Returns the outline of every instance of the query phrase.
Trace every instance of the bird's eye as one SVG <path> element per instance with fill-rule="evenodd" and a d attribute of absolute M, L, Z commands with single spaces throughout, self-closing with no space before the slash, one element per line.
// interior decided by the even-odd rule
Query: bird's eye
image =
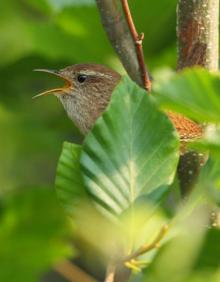
<path fill-rule="evenodd" d="M 83 74 L 79 74 L 77 78 L 77 79 L 79 83 L 83 83 L 87 78 L 87 75 Z"/>

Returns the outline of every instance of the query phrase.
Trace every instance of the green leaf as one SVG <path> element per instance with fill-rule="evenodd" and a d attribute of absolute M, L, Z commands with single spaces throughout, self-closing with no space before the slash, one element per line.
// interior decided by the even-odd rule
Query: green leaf
<path fill-rule="evenodd" d="M 92 131 L 89 133 L 84 142 L 81 160 L 84 181 L 87 189 L 92 195 L 99 206 L 112 214 L 119 215 L 134 203 L 138 197 L 150 193 L 160 186 L 167 184 L 172 182 L 178 159 L 178 139 L 176 133 L 166 115 L 158 111 L 144 90 L 140 89 L 136 84 L 126 77 L 115 90 L 112 97 L 111 103 L 108 109 L 96 123 Z"/>
<path fill-rule="evenodd" d="M 217 204 L 220 205 L 220 161 L 219 159 L 209 158 L 209 159 L 206 164 L 203 168 L 200 174 L 197 186 L 200 190 L 204 191 L 204 192 L 206 196 Z"/>
<path fill-rule="evenodd" d="M 199 253 L 206 235 L 207 229 L 206 225 L 208 219 L 207 210 L 203 203 L 199 205 L 186 215 L 186 211 L 187 207 L 190 203 L 185 202 L 185 208 L 183 204 L 176 218 L 174 218 L 173 224 L 170 225 L 170 229 L 168 235 L 169 238 L 166 243 L 162 246 L 149 267 L 145 269 L 143 281 L 156 282 L 154 281 L 164 282 L 168 281 L 177 282 L 188 282 Z M 184 220 L 181 214 L 184 214 Z M 178 219 L 179 215 L 182 219 Z"/>
<path fill-rule="evenodd" d="M 158 84 L 155 87 L 154 91 L 156 92 L 155 96 L 164 107 L 174 111 L 179 112 L 195 120 L 200 121 L 220 122 L 220 96 L 219 92 L 220 86 L 220 79 L 219 75 L 214 74 L 202 69 L 188 69 L 179 74 L 177 74 L 171 79 L 164 83 Z"/>
<path fill-rule="evenodd" d="M 190 144 L 190 148 L 199 149 L 197 150 L 202 151 L 209 152 L 213 157 L 217 157 L 220 158 L 220 128 L 219 126 L 217 127 L 213 125 L 208 125 L 205 130 L 203 138 L 197 141 Z"/>
<path fill-rule="evenodd" d="M 64 141 L 62 152 L 60 158 L 58 162 L 56 178 L 55 182 L 57 194 L 57 196 L 67 213 L 74 216 L 75 209 L 80 205 L 82 201 L 86 199 L 86 192 L 83 185 L 81 173 L 80 168 L 79 161 L 81 150 L 81 146 L 74 144 L 69 143 Z"/>
<path fill-rule="evenodd" d="M 219 242 L 220 236 L 220 230 L 216 229 L 210 229 L 207 233 L 203 244 L 201 248 L 196 262 L 194 266 L 196 270 L 201 270 L 208 269 L 217 270 L 220 266 L 219 253 L 220 255 L 220 246 Z"/>
<path fill-rule="evenodd" d="M 55 198 L 53 190 L 45 188 L 40 188 L 36 187 L 23 190 L 13 195 L 4 198 L 4 203 L 2 200 L 0 224 L 0 240 L 1 244 L 0 253 L 0 259 L 1 263 L 0 272 L 0 281 L 21 282 L 25 281 L 32 282 L 39 281 L 39 277 L 43 275 L 47 271 L 53 267 L 53 265 L 69 257 L 72 253 L 72 248 L 69 243 L 70 235 L 70 229 L 67 223 L 66 219 Z"/>
<path fill-rule="evenodd" d="M 119 257 L 118 247 L 119 245 L 125 247 L 127 241 L 130 248 L 131 233 L 132 235 L 132 241 L 139 242 L 141 237 L 142 241 L 154 235 L 155 229 L 158 230 L 164 222 L 164 217 L 157 212 L 155 212 L 158 202 L 167 190 L 167 187 L 160 187 L 152 192 L 147 199 L 145 199 L 140 198 L 135 209 L 135 223 L 131 224 L 129 212 L 122 217 L 120 223 L 115 224 L 114 222 L 110 221 L 105 217 L 93 206 L 84 189 L 84 186 L 82 182 L 81 173 L 79 165 L 79 159 L 81 151 L 81 146 L 65 142 L 63 148 L 58 164 L 56 182 L 57 196 L 67 213 L 72 216 L 77 227 L 76 235 L 85 240 L 104 254 L 109 257 L 116 253 Z M 146 218 L 150 218 L 151 218 L 150 225 L 146 226 Z M 97 239 L 100 233 L 102 229 L 102 238 Z M 146 206 L 146 200 L 150 203 Z M 154 214 L 154 218 L 152 218 L 153 212 Z M 109 241 L 111 241 L 111 245 L 109 245 Z"/>
<path fill-rule="evenodd" d="M 96 210 L 93 204 L 92 204 L 84 187 L 80 169 L 80 160 L 81 146 L 72 143 L 64 142 L 62 152 L 58 164 L 56 178 L 56 188 L 57 196 L 67 214 L 74 218 L 74 224 L 78 227 L 74 235 L 88 243 L 86 248 L 94 247 L 102 253 L 106 253 L 106 256 L 111 256 L 119 250 L 115 247 L 119 244 L 113 244 L 116 240 L 117 243 L 120 238 L 118 231 L 118 225 L 117 227 Z M 85 246 L 77 245 L 82 255 L 85 254 Z M 100 230 L 102 230 L 102 235 L 97 241 L 97 238 L 100 234 Z M 109 248 L 109 242 L 111 239 L 112 245 Z"/>

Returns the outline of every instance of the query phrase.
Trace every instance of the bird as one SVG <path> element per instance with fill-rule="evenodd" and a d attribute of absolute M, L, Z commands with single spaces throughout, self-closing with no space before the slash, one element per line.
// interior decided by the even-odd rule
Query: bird
<path fill-rule="evenodd" d="M 122 76 L 117 72 L 106 66 L 98 64 L 85 64 L 76 64 L 59 70 L 41 69 L 34 69 L 37 71 L 49 73 L 62 78 L 65 82 L 63 87 L 56 88 L 45 91 L 33 97 L 34 98 L 51 94 L 54 94 L 61 102 L 69 117 L 79 129 L 84 136 L 90 131 L 98 117 L 104 112 L 110 101 L 113 91 L 120 81 Z M 166 113 L 172 123 L 176 129 L 180 139 L 181 146 L 180 150 L 183 154 L 186 143 L 197 138 L 203 137 L 203 127 L 197 123 L 178 113 L 167 111 Z"/>

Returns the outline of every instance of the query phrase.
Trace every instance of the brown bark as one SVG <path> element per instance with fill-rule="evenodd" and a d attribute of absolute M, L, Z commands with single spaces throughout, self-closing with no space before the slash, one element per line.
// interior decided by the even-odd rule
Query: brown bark
<path fill-rule="evenodd" d="M 218 25 L 219 23 L 219 0 L 179 0 L 177 13 L 178 23 L 177 32 L 179 49 L 178 58 L 178 70 L 181 70 L 186 67 L 199 66 L 204 67 L 210 71 L 214 71 L 218 70 L 219 50 L 218 51 L 219 37 Z M 184 196 L 191 191 L 198 177 L 200 169 L 204 162 L 204 157 L 197 153 L 189 151 L 184 155 L 180 157 L 178 172 L 182 195 Z"/>
<path fill-rule="evenodd" d="M 219 41 L 218 34 L 219 4 L 219 0 L 179 0 L 178 11 L 178 27 L 177 31 L 179 47 L 178 65 L 178 69 L 180 69 L 197 65 L 207 68 L 209 70 L 218 70 L 218 47 Z"/>
<path fill-rule="evenodd" d="M 136 46 L 135 42 L 132 37 L 132 35 L 129 29 L 129 26 L 125 18 L 122 8 L 121 1 L 119 0 L 111 0 L 113 1 L 105 0 L 96 0 L 97 6 L 99 10 L 102 22 L 105 30 L 111 43 L 124 67 L 128 74 L 131 78 L 133 80 L 142 87 L 145 88 L 145 84 L 143 80 L 143 75 L 142 70 L 139 63 L 136 51 Z"/>
<path fill-rule="evenodd" d="M 73 264 L 69 261 L 65 261 L 61 263 L 54 266 L 54 270 L 69 281 L 72 282 L 97 282 L 97 280 L 96 280 L 88 274 L 86 273 L 77 266 Z"/>

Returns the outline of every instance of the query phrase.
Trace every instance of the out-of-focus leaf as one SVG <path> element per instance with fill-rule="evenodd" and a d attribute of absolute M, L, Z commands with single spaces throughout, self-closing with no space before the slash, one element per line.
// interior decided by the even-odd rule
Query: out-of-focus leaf
<path fill-rule="evenodd" d="M 102 26 L 95 2 L 91 0 L 25 0 L 21 1 L 17 0 L 0 1 L 0 27 L 1 51 L 4 55 L 0 63 L 1 66 L 8 64 L 28 55 L 41 54 L 47 58 L 55 60 L 68 60 L 69 64 L 77 62 L 92 62 L 103 63 L 111 65 L 119 65 L 114 52 L 109 43 Z M 131 10 L 139 30 L 144 32 L 146 36 L 144 46 L 147 57 L 150 56 L 150 63 L 155 66 L 154 59 L 158 60 L 159 55 L 163 59 L 163 54 L 167 54 L 170 46 L 174 51 L 168 52 L 172 56 L 168 60 L 169 63 L 174 61 L 175 55 L 175 50 L 171 47 L 175 44 L 175 13 L 176 3 L 172 0 L 161 0 L 159 5 L 155 2 L 148 2 L 140 0 L 133 4 L 131 2 Z M 166 30 L 161 33 L 161 26 L 166 26 Z"/>
<path fill-rule="evenodd" d="M 219 282 L 220 280 L 220 270 L 215 272 L 215 271 L 210 270 L 212 271 L 200 270 L 202 271 L 196 271 L 192 273 L 190 277 L 189 276 L 186 282 Z"/>
<path fill-rule="evenodd" d="M 197 150 L 202 151 L 209 152 L 212 156 L 220 158 L 220 127 L 217 127 L 213 125 L 208 125 L 206 129 L 205 130 L 203 138 L 197 141 L 190 144 L 190 148 L 199 149 Z"/>
<path fill-rule="evenodd" d="M 5 191 L 13 190 L 18 187 L 34 185 L 38 186 L 45 185 L 51 185 L 54 181 L 57 159 L 60 152 L 63 141 L 68 140 L 75 142 L 80 142 L 80 135 L 66 115 L 60 102 L 54 97 L 48 97 L 32 100 L 32 96 L 46 89 L 55 87 L 60 84 L 60 80 L 48 75 L 44 75 L 31 71 L 37 67 L 48 66 L 50 63 L 50 67 L 56 69 L 59 63 L 49 62 L 39 57 L 33 57 L 24 59 L 17 62 L 17 63 L 0 70 L 0 82 L 1 86 L 0 95 L 0 160 L 0 195 Z"/>
<path fill-rule="evenodd" d="M 80 168 L 80 159 L 81 147 L 82 146 L 65 142 L 58 163 L 56 178 L 56 188 L 57 196 L 67 214 L 74 218 L 74 223 L 77 227 L 76 233 L 75 235 L 83 241 L 83 245 L 79 248 L 83 254 L 88 254 L 87 244 L 99 252 L 101 256 L 105 255 L 105 259 L 117 253 L 119 244 L 121 245 L 122 240 L 120 231 L 118 226 L 115 225 L 104 217 L 95 209 L 90 200 L 84 186 Z M 102 236 L 100 236 L 100 231 L 102 232 Z M 84 246 L 85 242 L 87 247 Z"/>
<path fill-rule="evenodd" d="M 152 282 L 156 281 L 161 282 L 171 281 L 176 282 L 188 282 L 194 265 L 203 242 L 207 229 L 206 225 L 208 220 L 207 211 L 201 204 L 189 214 L 182 220 L 174 221 L 169 232 L 174 233 L 170 235 L 170 239 L 159 251 L 149 267 L 145 269 L 144 273 L 144 277 L 142 281 L 147 281 Z M 181 209 L 179 213 L 182 213 Z"/>
<path fill-rule="evenodd" d="M 0 54 L 4 54 L 0 62 L 0 66 L 4 65 L 11 62 L 15 61 L 26 55 L 31 51 L 32 47 L 32 42 L 28 38 L 28 30 L 27 26 L 24 21 L 20 12 L 20 8 L 17 1 L 13 1 L 9 0 L 10 1 L 0 1 L 0 42 L 1 40 L 0 49 Z"/>
<path fill-rule="evenodd" d="M 159 212 L 155 213 L 154 201 L 158 200 L 166 189 L 161 188 L 150 195 L 150 199 L 147 199 L 149 205 L 146 204 L 146 199 L 141 199 L 137 205 L 132 211 L 133 215 L 135 209 L 135 222 L 131 223 L 130 220 L 131 216 L 130 213 L 124 214 L 120 221 L 116 224 L 111 222 L 98 212 L 90 202 L 85 190 L 81 175 L 79 164 L 79 159 L 81 151 L 81 146 L 65 142 L 63 148 L 58 164 L 56 182 L 57 196 L 67 213 L 72 216 L 77 227 L 77 233 L 79 237 L 84 239 L 107 257 L 117 254 L 117 256 L 125 255 L 126 250 L 132 246 L 139 247 L 141 243 L 146 243 L 146 240 L 151 241 L 155 233 L 159 231 L 165 220 L 163 216 Z M 97 240 L 100 233 L 102 229 L 102 236 Z M 119 255 L 119 245 L 121 249 Z"/>
<path fill-rule="evenodd" d="M 58 164 L 56 178 L 56 189 L 58 198 L 62 204 L 64 208 L 70 215 L 74 216 L 74 212 L 76 208 L 86 199 L 86 193 L 82 179 L 80 168 L 79 160 L 81 151 L 81 146 L 65 142 L 63 148 Z"/>
<path fill-rule="evenodd" d="M 207 233 L 205 239 L 201 248 L 196 262 L 194 268 L 197 270 L 202 270 L 200 271 L 209 270 L 220 270 L 220 261 L 219 257 L 220 251 L 220 246 L 219 242 L 220 238 L 220 230 L 218 229 L 209 229 Z"/>
<path fill-rule="evenodd" d="M 1 1 L 0 6 L 0 33 L 1 45 L 0 50 L 4 55 L 0 63 L 0 66 L 3 66 L 30 54 L 40 54 L 47 58 L 55 60 L 68 60 L 70 65 L 76 62 L 96 62 L 102 63 L 107 62 L 109 57 L 109 64 L 114 55 L 113 51 L 104 33 L 98 14 L 96 7 L 88 5 L 83 7 L 79 5 L 65 9 L 58 13 L 53 13 L 48 10 L 48 6 L 44 3 L 34 3 L 37 1 L 31 0 L 21 2 L 17 0 L 10 0 L 8 1 Z M 90 43 L 95 41 L 95 45 Z M 97 43 L 102 42 L 102 44 Z"/>
<path fill-rule="evenodd" d="M 179 112 L 195 120 L 200 121 L 220 122 L 220 96 L 219 92 L 220 84 L 220 79 L 219 75 L 214 74 L 202 69 L 188 69 L 179 74 L 176 75 L 165 83 L 156 84 L 154 91 L 157 93 L 155 95 L 163 107 L 168 108 L 174 111 Z"/>
<path fill-rule="evenodd" d="M 112 214 L 118 215 L 134 204 L 139 196 L 150 193 L 161 185 L 171 183 L 174 175 L 178 159 L 178 141 L 177 136 L 171 124 L 166 115 L 158 111 L 145 92 L 129 79 L 125 77 L 118 87 L 114 90 L 110 106 L 101 118 L 96 123 L 92 131 L 89 133 L 84 142 L 81 160 L 85 184 L 87 188 L 93 196 L 97 204 L 104 210 Z"/>
<path fill-rule="evenodd" d="M 166 48 L 171 46 L 175 43 L 176 39 L 176 1 L 170 0 L 147 1 L 143 0 L 138 0 L 134 1 L 129 1 L 130 6 L 135 23 L 139 32 L 144 32 L 145 36 L 143 47 L 147 57 L 146 58 L 149 63 L 151 60 L 152 56 L 158 57 L 158 54 Z M 162 25 L 166 27 L 162 33 L 161 29 Z M 175 50 L 173 54 L 175 54 Z"/>
<path fill-rule="evenodd" d="M 80 6 L 95 5 L 95 0 L 47 0 L 49 4 L 53 7 L 53 9 L 57 10 L 61 10 L 67 7 L 76 6 Z"/>
<path fill-rule="evenodd" d="M 197 186 L 198 186 L 198 189 L 202 190 L 205 195 L 218 205 L 220 205 L 220 161 L 217 157 L 217 159 L 213 158 L 209 158 L 209 159 L 206 164 L 203 168 L 200 174 Z"/>
<path fill-rule="evenodd" d="M 51 189 L 33 188 L 35 189 L 23 190 L 5 199 L 2 204 L 3 212 L 0 219 L 1 223 L 0 234 L 0 243 L 1 241 L 0 256 L 1 265 L 0 272 L 0 281 L 21 282 L 25 281 L 36 282 L 43 273 L 51 268 L 56 263 L 64 259 L 73 253 L 69 244 L 70 230 L 63 213 L 62 213 Z"/>

